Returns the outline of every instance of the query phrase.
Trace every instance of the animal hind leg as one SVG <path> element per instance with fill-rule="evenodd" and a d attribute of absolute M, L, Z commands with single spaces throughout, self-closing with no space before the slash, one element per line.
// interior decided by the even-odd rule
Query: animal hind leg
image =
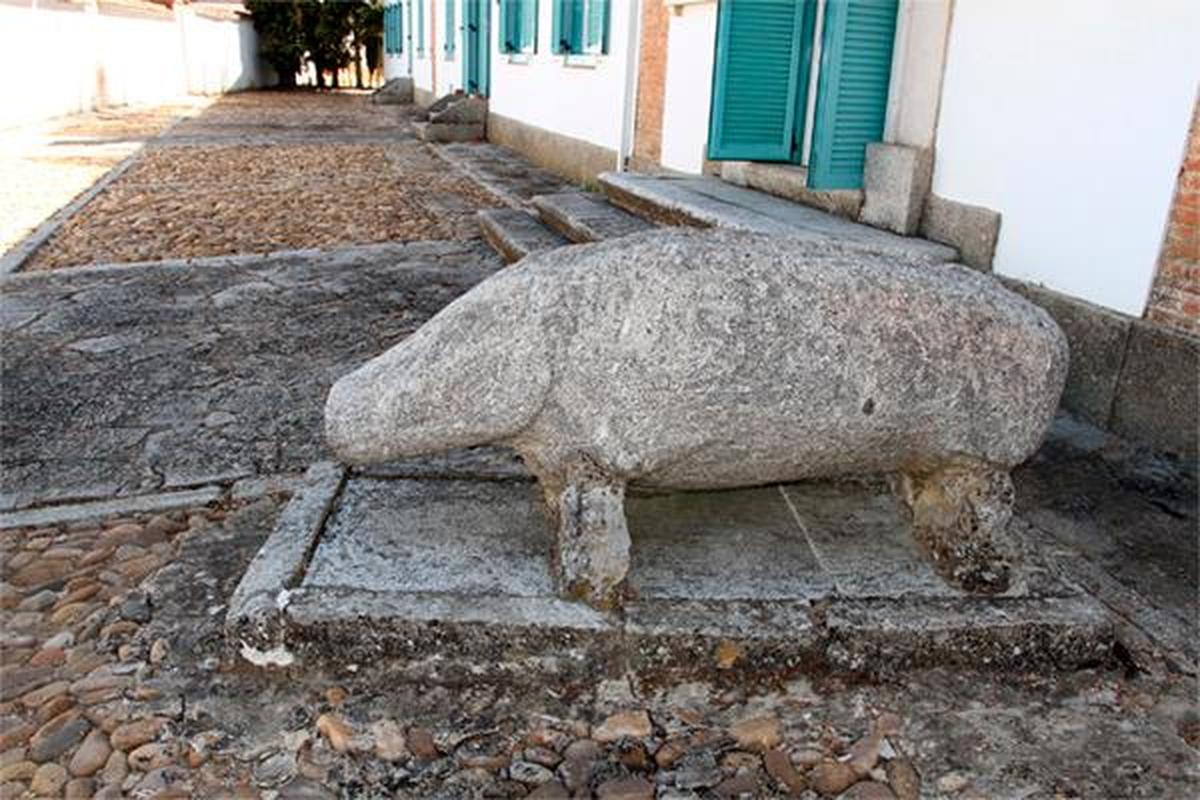
<path fill-rule="evenodd" d="M 546 485 L 547 501 L 557 525 L 554 564 L 562 593 L 570 598 L 582 600 L 597 608 L 610 608 L 619 604 L 630 564 L 630 540 L 624 510 L 625 484 L 585 459 L 570 467 L 562 485 Z"/>
<path fill-rule="evenodd" d="M 904 475 L 902 494 L 912 511 L 914 537 L 930 558 L 939 574 L 950 583 L 972 593 L 995 594 L 1008 590 L 1018 566 L 1019 550 L 1009 528 L 1015 496 L 1009 471 L 984 464 L 949 466 L 925 475 Z"/>

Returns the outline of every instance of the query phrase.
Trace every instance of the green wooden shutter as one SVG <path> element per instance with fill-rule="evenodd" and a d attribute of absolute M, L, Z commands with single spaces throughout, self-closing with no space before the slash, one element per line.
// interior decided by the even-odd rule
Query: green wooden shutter
<path fill-rule="evenodd" d="M 719 7 L 716 60 L 709 137 L 709 158 L 715 160 L 791 161 L 798 152 L 807 90 L 815 0 L 724 0 Z"/>
<path fill-rule="evenodd" d="M 458 0 L 445 0 L 444 17 L 444 51 L 448 59 L 452 58 L 455 52 L 456 40 L 456 28 L 455 5 Z"/>
<path fill-rule="evenodd" d="M 500 0 L 499 17 L 499 52 L 513 54 L 522 52 L 522 32 L 523 12 L 521 0 Z"/>
<path fill-rule="evenodd" d="M 608 53 L 609 27 L 610 12 L 609 7 L 609 0 L 589 0 L 587 6 L 586 29 L 586 44 L 585 51 L 589 53 Z"/>
<path fill-rule="evenodd" d="M 866 144 L 882 140 L 885 120 L 898 6 L 897 0 L 827 0 L 808 186 L 814 189 L 862 188 Z"/>
<path fill-rule="evenodd" d="M 585 23 L 585 11 L 584 0 L 555 0 L 552 33 L 553 43 L 552 52 L 560 54 L 577 54 L 583 52 Z"/>
<path fill-rule="evenodd" d="M 521 35 L 518 43 L 522 52 L 529 53 L 537 53 L 538 9 L 538 0 L 521 0 L 520 25 Z"/>
<path fill-rule="evenodd" d="M 425 0 L 415 0 L 417 9 L 417 54 L 422 56 L 425 52 L 425 23 L 424 6 Z"/>

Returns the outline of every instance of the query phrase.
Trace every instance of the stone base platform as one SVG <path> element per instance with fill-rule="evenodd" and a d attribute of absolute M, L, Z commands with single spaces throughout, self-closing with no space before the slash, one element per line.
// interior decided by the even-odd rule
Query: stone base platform
<path fill-rule="evenodd" d="M 881 481 L 801 484 L 709 493 L 631 496 L 627 504 L 633 546 L 632 595 L 622 612 L 605 613 L 557 597 L 547 568 L 552 534 L 538 502 L 538 490 L 512 453 L 483 449 L 352 472 L 328 463 L 313 467 L 243 578 L 230 604 L 226 637 L 242 658 L 261 666 L 372 664 L 382 658 L 398 658 L 423 678 L 450 682 L 530 673 L 571 680 L 633 673 L 644 681 L 691 679 L 769 680 L 825 670 L 881 674 L 941 664 L 1019 668 L 1070 668 L 1106 658 L 1113 643 L 1113 628 L 1101 605 L 1045 563 L 1029 535 L 1026 571 L 1010 594 L 991 598 L 969 597 L 945 585 L 925 562 L 910 535 L 906 514 Z"/>

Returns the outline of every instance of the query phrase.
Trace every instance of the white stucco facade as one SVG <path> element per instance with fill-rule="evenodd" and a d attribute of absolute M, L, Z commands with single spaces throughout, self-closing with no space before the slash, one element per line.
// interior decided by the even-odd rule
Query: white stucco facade
<path fill-rule="evenodd" d="M 211 19 L 195 13 L 185 6 L 151 15 L 100 12 L 96 6 L 37 8 L 0 5 L 0 68 L 6 75 L 22 75 L 32 68 L 37 72 L 37 80 L 11 80 L 0 89 L 0 126 L 13 125 L 110 105 L 165 103 L 188 94 L 211 94 L 269 84 L 275 77 L 259 59 L 257 37 L 249 20 Z"/>
<path fill-rule="evenodd" d="M 1186 0 L 1145 0 L 1135 5 L 1119 0 L 1007 0 L 957 0 L 954 8 L 941 103 L 933 191 L 944 197 L 993 209 L 1003 216 L 993 268 L 999 273 L 1029 281 L 1133 315 L 1142 315 L 1154 273 L 1200 77 L 1200 4 Z"/>
<path fill-rule="evenodd" d="M 661 159 L 663 166 L 681 172 L 697 174 L 703 171 L 708 135 L 717 22 L 717 2 L 712 2 L 681 4 L 672 12 L 669 22 L 666 73 L 664 86 Z"/>
<path fill-rule="evenodd" d="M 626 81 L 629 66 L 626 48 L 630 46 L 630 15 L 625 1 L 617 0 L 611 5 L 609 53 L 591 56 L 567 56 L 551 52 L 551 35 L 553 23 L 553 2 L 542 0 L 538 5 L 537 51 L 531 54 L 511 55 L 499 53 L 498 28 L 493 18 L 491 50 L 491 91 L 489 111 L 550 132 L 574 138 L 617 151 L 621 148 Z"/>
<path fill-rule="evenodd" d="M 416 89 L 431 93 L 434 98 L 461 90 L 463 86 L 462 60 L 463 56 L 463 0 L 455 0 L 454 49 L 448 53 L 446 47 L 445 0 L 423 0 L 424 47 L 418 52 L 417 25 L 422 16 L 418 14 L 415 0 L 407 0 L 401 5 L 403 17 L 403 52 L 384 55 L 384 79 L 412 76 Z"/>

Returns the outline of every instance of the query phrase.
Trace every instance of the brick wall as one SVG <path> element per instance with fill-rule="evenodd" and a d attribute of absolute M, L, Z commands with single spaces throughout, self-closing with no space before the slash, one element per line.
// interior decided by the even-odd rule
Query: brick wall
<path fill-rule="evenodd" d="M 1180 173 L 1156 276 L 1146 314 L 1146 319 L 1200 336 L 1200 102 L 1198 102 L 1193 115 L 1186 152 Z"/>
<path fill-rule="evenodd" d="M 661 0 L 652 0 L 643 4 L 641 27 L 642 31 L 634 144 L 631 166 L 636 169 L 649 169 L 659 165 L 661 157 L 662 128 L 669 17 L 669 10 Z"/>

